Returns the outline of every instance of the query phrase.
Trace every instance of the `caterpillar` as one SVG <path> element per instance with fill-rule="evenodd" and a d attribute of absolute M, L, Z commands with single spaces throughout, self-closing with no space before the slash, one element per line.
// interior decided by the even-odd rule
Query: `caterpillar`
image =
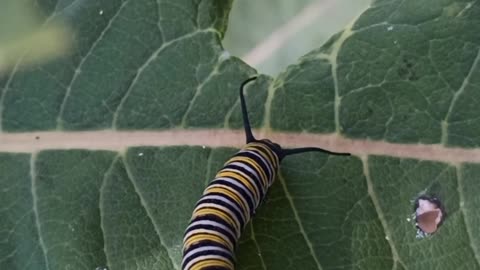
<path fill-rule="evenodd" d="M 258 77 L 251 77 L 243 82 L 240 87 L 240 103 L 246 140 L 246 145 L 228 160 L 207 187 L 195 207 L 188 226 L 184 234 L 182 268 L 184 270 L 233 270 L 235 266 L 235 258 L 234 254 L 237 242 L 244 227 L 252 217 L 274 180 L 282 159 L 289 155 L 312 151 L 317 151 L 335 155 L 351 155 L 347 153 L 334 153 L 321 148 L 311 147 L 284 149 L 278 144 L 266 139 L 256 140 L 251 130 L 244 94 L 244 86 Z"/>

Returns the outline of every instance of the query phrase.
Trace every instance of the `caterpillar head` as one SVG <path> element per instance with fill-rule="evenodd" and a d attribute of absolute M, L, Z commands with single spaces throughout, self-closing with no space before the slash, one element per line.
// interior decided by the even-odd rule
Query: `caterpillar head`
<path fill-rule="evenodd" d="M 263 143 L 271 148 L 278 155 L 280 159 L 283 159 L 284 157 L 289 155 L 301 153 L 313 151 L 322 152 L 329 154 L 336 155 L 351 155 L 348 153 L 338 153 L 329 151 L 321 148 L 313 147 L 308 147 L 288 149 L 284 149 L 278 144 L 271 141 L 267 139 L 256 140 L 252 133 L 248 116 L 244 95 L 244 91 L 245 85 L 254 80 L 258 77 L 251 77 L 243 82 L 240 87 L 240 97 L 244 128 L 246 136 L 246 142 L 248 143 L 256 141 Z"/>

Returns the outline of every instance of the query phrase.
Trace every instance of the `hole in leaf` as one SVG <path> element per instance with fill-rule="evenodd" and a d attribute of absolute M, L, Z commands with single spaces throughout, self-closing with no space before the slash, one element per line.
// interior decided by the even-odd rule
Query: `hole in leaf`
<path fill-rule="evenodd" d="M 417 237 L 422 238 L 431 234 L 435 233 L 442 224 L 446 216 L 446 213 L 443 205 L 439 199 L 435 197 L 431 197 L 426 195 L 422 195 L 415 200 L 414 208 L 415 214 L 415 224 L 417 228 Z"/>

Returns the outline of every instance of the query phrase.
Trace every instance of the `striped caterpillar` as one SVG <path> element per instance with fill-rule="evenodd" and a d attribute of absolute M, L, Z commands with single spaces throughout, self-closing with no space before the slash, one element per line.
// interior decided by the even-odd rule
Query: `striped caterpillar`
<path fill-rule="evenodd" d="M 258 77 L 252 77 L 243 82 L 240 87 L 240 98 L 244 129 L 246 136 L 246 145 L 226 162 L 221 170 L 216 174 L 215 178 L 207 187 L 195 207 L 189 225 L 184 234 L 182 270 L 233 270 L 235 266 L 235 259 L 234 252 L 239 238 L 244 227 L 248 222 L 263 199 L 274 180 L 280 164 L 283 158 L 289 155 L 313 151 L 317 151 L 335 155 L 351 155 L 347 153 L 335 153 L 320 148 L 312 147 L 289 149 L 284 149 L 279 145 L 267 139 L 256 140 L 252 133 L 244 96 L 244 86 Z"/>

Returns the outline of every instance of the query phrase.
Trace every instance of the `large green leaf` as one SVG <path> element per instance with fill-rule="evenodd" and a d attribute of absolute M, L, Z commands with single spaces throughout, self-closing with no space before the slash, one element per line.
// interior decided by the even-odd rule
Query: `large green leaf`
<path fill-rule="evenodd" d="M 223 50 L 221 40 L 226 30 L 230 1 L 152 0 L 51 1 L 39 0 L 37 4 L 47 16 L 62 17 L 75 29 L 76 49 L 70 56 L 45 65 L 12 70 L 0 79 L 0 269 L 179 269 L 183 233 L 194 205 L 208 181 L 243 141 L 238 103 L 238 86 L 246 78 L 255 73 L 253 69 Z M 239 269 L 480 269 L 479 194 L 480 160 L 480 124 L 477 111 L 480 71 L 480 3 L 455 0 L 378 0 L 356 20 L 322 46 L 306 55 L 276 78 L 264 76 L 249 87 L 247 98 L 256 135 L 266 135 L 287 146 L 314 145 L 353 152 L 351 157 L 336 157 L 314 153 L 285 158 L 278 178 L 241 239 L 237 254 Z M 422 193 L 438 196 L 446 206 L 447 218 L 437 233 L 424 239 L 416 239 L 416 230 L 411 218 L 414 199 Z"/>

